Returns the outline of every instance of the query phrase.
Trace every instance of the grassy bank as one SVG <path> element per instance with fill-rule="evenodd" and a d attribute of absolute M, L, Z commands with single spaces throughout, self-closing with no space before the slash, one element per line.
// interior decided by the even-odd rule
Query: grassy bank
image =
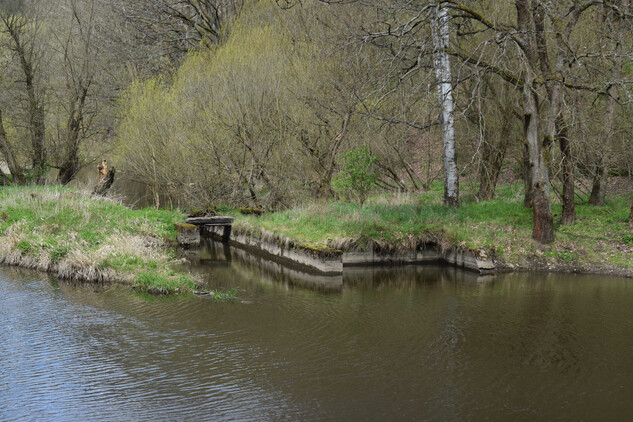
<path fill-rule="evenodd" d="M 79 192 L 53 186 L 49 187 L 0 187 L 0 263 L 21 266 L 51 272 L 63 279 L 93 282 L 122 283 L 140 291 L 159 294 L 191 292 L 197 288 L 196 281 L 191 275 L 177 272 L 175 252 L 166 245 L 175 238 L 174 223 L 184 219 L 183 215 L 176 211 L 147 209 L 131 210 L 114 201 L 92 198 Z"/>
<path fill-rule="evenodd" d="M 319 203 L 288 211 L 265 214 L 261 217 L 236 215 L 234 230 L 256 234 L 264 232 L 291 239 L 302 245 L 340 249 L 370 250 L 375 247 L 384 250 L 401 250 L 415 247 L 421 243 L 432 242 L 442 246 L 469 249 L 485 257 L 492 257 L 499 268 L 534 269 L 610 273 L 633 276 L 633 234 L 628 227 L 628 202 L 623 198 L 608 200 L 606 207 L 593 207 L 582 204 L 577 205 L 577 221 L 571 226 L 556 225 L 556 241 L 549 245 L 542 245 L 532 241 L 532 211 L 523 207 L 523 193 L 520 185 L 499 186 L 496 199 L 488 202 L 476 202 L 466 194 L 457 210 L 443 206 L 441 186 L 419 195 L 380 196 L 372 198 L 362 206 L 341 202 Z M 560 219 L 561 205 L 553 205 L 554 219 Z"/>

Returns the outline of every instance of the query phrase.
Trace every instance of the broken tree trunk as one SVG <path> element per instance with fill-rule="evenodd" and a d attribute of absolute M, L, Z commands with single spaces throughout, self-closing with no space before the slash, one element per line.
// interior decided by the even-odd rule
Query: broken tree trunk
<path fill-rule="evenodd" d="M 105 178 L 99 183 L 97 185 L 93 191 L 91 195 L 100 196 L 105 196 L 108 192 L 114 182 L 115 178 L 116 171 L 113 166 L 108 172 Z"/>

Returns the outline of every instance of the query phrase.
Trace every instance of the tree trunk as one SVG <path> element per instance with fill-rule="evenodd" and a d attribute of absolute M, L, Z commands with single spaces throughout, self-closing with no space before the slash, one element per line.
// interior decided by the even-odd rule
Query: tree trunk
<path fill-rule="evenodd" d="M 496 185 L 499 177 L 509 142 L 510 130 L 510 119 L 505 118 L 501 131 L 499 140 L 494 146 L 489 140 L 484 140 L 482 144 L 482 165 L 480 169 L 479 178 L 480 183 L 477 199 L 486 201 L 494 199 Z"/>
<path fill-rule="evenodd" d="M 574 174 L 574 167 L 572 159 L 570 143 L 568 137 L 568 129 L 561 117 L 556 124 L 559 126 L 558 134 L 559 142 L 562 155 L 563 177 L 562 219 L 562 225 L 571 225 L 575 220 L 575 197 Z"/>
<path fill-rule="evenodd" d="M 527 154 L 525 165 L 526 175 L 529 179 L 530 189 L 526 191 L 526 202 L 530 193 L 533 212 L 533 239 L 542 243 L 548 243 L 554 241 L 553 219 L 551 208 L 549 186 L 549 176 L 542 149 L 542 140 L 539 135 L 539 128 L 540 120 L 538 98 L 535 89 L 534 76 L 536 72 L 546 70 L 550 67 L 546 60 L 546 49 L 543 43 L 542 33 L 543 29 L 542 18 L 538 5 L 528 0 L 514 0 L 517 12 L 517 26 L 521 35 L 521 41 L 520 45 L 525 54 L 525 73 L 523 89 L 524 124 L 524 135 Z M 547 136 L 556 129 L 549 126 L 553 121 L 549 120 L 544 123 L 548 126 L 546 132 Z M 556 101 L 556 97 L 549 94 L 550 99 Z M 550 117 L 555 114 L 550 106 Z"/>
<path fill-rule="evenodd" d="M 2 112 L 0 109 L 0 151 L 2 154 L 13 178 L 13 182 L 19 185 L 25 185 L 26 181 L 22 170 L 16 161 L 14 156 L 10 145 L 7 138 L 6 132 L 4 128 L 2 116 Z"/>
<path fill-rule="evenodd" d="M 600 156 L 597 158 L 598 162 L 595 167 L 592 188 L 588 203 L 593 206 L 604 206 L 604 201 L 606 196 L 607 172 L 604 166 L 604 159 L 600 153 Z"/>
<path fill-rule="evenodd" d="M 60 169 L 58 176 L 58 182 L 62 184 L 62 185 L 66 185 L 72 181 L 76 176 L 80 169 L 79 164 L 79 160 L 76 153 L 66 158 Z"/>
<path fill-rule="evenodd" d="M 527 139 L 524 137 L 523 152 L 523 170 L 524 192 L 524 208 L 532 208 L 533 204 L 533 191 L 532 174 L 530 168 L 529 148 L 527 143 Z M 529 119 L 524 119 L 524 133 L 527 133 L 527 126 L 529 122 Z"/>
<path fill-rule="evenodd" d="M 476 195 L 477 200 L 488 201 L 494 198 L 495 189 L 500 171 L 500 166 L 497 165 L 499 161 L 495 159 L 498 154 L 494 149 L 495 149 L 491 143 L 487 141 L 482 141 L 482 163 L 479 172 L 479 189 Z"/>
<path fill-rule="evenodd" d="M 19 44 L 19 38 L 14 38 L 17 46 L 16 52 L 18 53 L 24 74 L 28 99 L 29 125 L 33 154 L 32 158 L 34 179 L 37 184 L 43 184 L 46 174 L 45 128 L 45 118 L 43 106 L 38 98 L 36 94 L 34 69 L 31 61 L 25 50 L 23 45 Z"/>
<path fill-rule="evenodd" d="M 444 158 L 444 204 L 457 207 L 459 203 L 459 177 L 456 162 L 456 154 L 454 128 L 454 103 L 451 80 L 450 57 L 448 53 L 449 43 L 449 18 L 448 9 L 442 6 L 438 0 L 436 7 L 436 14 L 433 26 L 433 38 L 435 53 L 435 71 L 438 84 L 438 91 L 441 110 L 441 122 Z"/>
<path fill-rule="evenodd" d="M 10 48 L 17 54 L 24 77 L 24 81 L 28 100 L 29 130 L 31 135 L 32 151 L 32 159 L 35 183 L 42 184 L 45 180 L 46 166 L 45 137 L 45 118 L 44 109 L 41 101 L 36 94 L 35 77 L 35 72 L 33 58 L 33 50 L 28 48 L 28 41 L 24 41 L 22 29 L 26 26 L 19 18 L 15 17 L 5 21 L 5 26 L 9 35 L 13 41 L 13 46 Z"/>
<path fill-rule="evenodd" d="M 0 169 L 0 186 L 5 186 L 11 184 L 11 181 L 7 175 Z"/>
<path fill-rule="evenodd" d="M 542 150 L 542 144 L 539 134 L 539 112 L 536 95 L 532 90 L 532 81 L 527 80 L 524 89 L 524 94 L 525 142 L 527 146 L 528 154 L 528 170 L 532 183 L 531 187 L 532 195 L 533 221 L 533 239 L 541 243 L 548 243 L 554 241 L 553 218 L 551 210 L 549 187 L 549 177 Z"/>
<path fill-rule="evenodd" d="M 338 154 L 338 151 L 345 136 L 353 111 L 350 109 L 344 117 L 341 129 L 333 139 L 328 161 L 325 167 L 325 170 L 323 175 L 319 192 L 319 196 L 322 200 L 327 198 L 331 189 L 331 183 L 336 163 L 336 158 Z"/>
<path fill-rule="evenodd" d="M 32 119 L 31 126 L 32 136 L 33 158 L 34 181 L 38 184 L 44 184 L 46 177 L 47 164 L 46 162 L 45 139 L 45 133 L 44 112 L 42 106 L 36 103 L 31 112 L 34 113 Z"/>
<path fill-rule="evenodd" d="M 614 137 L 616 125 L 618 94 L 618 89 L 616 84 L 611 84 L 608 88 L 606 94 L 606 108 L 604 128 L 606 135 L 604 141 L 605 146 L 598 156 L 594 174 L 592 190 L 589 200 L 589 205 L 598 206 L 603 206 L 606 195 L 608 176 L 608 170 L 606 166 L 608 151 Z M 620 22 L 620 17 L 615 14 L 611 14 L 611 19 L 605 20 L 607 22 L 612 21 L 614 26 L 613 32 L 616 39 L 615 54 L 613 60 L 612 81 L 617 81 L 621 79 L 622 71 L 622 62 L 623 52 L 622 39 L 626 37 L 623 33 L 623 26 Z M 628 1 L 622 3 L 623 10 L 628 10 Z"/>
<path fill-rule="evenodd" d="M 82 119 L 81 116 L 82 111 L 87 92 L 87 90 L 84 90 L 83 96 L 80 100 L 79 105 L 79 110 L 75 110 L 75 101 L 72 102 L 72 110 L 68 119 L 67 146 L 66 154 L 58 176 L 59 183 L 66 185 L 75 178 L 80 169 L 79 160 L 79 139 Z"/>
<path fill-rule="evenodd" d="M 547 191 L 547 187 L 541 180 L 534 185 L 533 190 L 534 199 L 533 200 L 533 239 L 541 243 L 549 243 L 554 240 L 553 219 L 550 207 L 549 193 Z"/>
<path fill-rule="evenodd" d="M 598 153 L 596 158 L 597 162 L 595 166 L 592 189 L 588 203 L 593 206 L 604 206 L 606 194 L 608 177 L 608 171 L 606 167 L 607 160 L 605 156 L 614 136 L 616 120 L 616 111 L 617 101 L 615 97 L 617 93 L 616 85 L 611 85 L 607 90 L 606 106 L 605 123 L 604 127 L 605 133 L 604 145 L 603 150 Z M 614 65 L 613 76 L 613 80 L 619 79 L 620 73 L 619 68 L 621 65 L 621 59 L 617 59 Z M 618 46 L 617 50 L 622 50 Z"/>

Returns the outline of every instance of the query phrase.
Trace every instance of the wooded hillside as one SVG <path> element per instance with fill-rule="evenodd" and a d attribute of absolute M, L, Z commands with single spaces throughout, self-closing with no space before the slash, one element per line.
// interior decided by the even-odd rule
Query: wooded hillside
<path fill-rule="evenodd" d="M 148 185 L 157 201 L 165 195 L 181 207 L 203 209 L 219 204 L 277 210 L 317 199 L 337 198 L 362 202 L 374 191 L 411 192 L 425 191 L 436 181 L 444 182 L 444 203 L 457 207 L 465 185 L 478 202 L 493 199 L 497 183 L 524 181 L 524 206 L 533 208 L 533 239 L 546 243 L 554 239 L 554 218 L 572 225 L 577 202 L 603 206 L 611 177 L 631 177 L 631 94 L 633 41 L 628 37 L 633 21 L 631 1 L 453 0 L 326 1 L 308 0 L 145 0 L 130 2 L 119 0 L 0 0 L 0 150 L 4 163 L 0 178 L 6 184 L 44 183 L 54 168 L 58 183 L 69 183 L 83 166 L 92 165 L 107 154 L 125 176 Z M 551 211 L 552 202 L 562 202 L 562 215 L 556 218 Z"/>

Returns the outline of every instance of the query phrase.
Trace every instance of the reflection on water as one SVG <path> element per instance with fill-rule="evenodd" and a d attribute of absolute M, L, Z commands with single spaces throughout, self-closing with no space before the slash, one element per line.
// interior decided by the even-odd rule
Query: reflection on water
<path fill-rule="evenodd" d="M 211 284 L 218 279 L 231 280 L 237 275 L 243 279 L 254 279 L 259 283 L 280 286 L 287 288 L 299 287 L 325 293 L 334 293 L 341 292 L 343 287 L 343 277 L 339 275 L 323 275 L 319 273 L 310 272 L 302 267 L 295 267 L 280 263 L 269 259 L 270 255 L 263 255 L 254 253 L 219 242 L 203 238 L 203 246 L 199 249 L 180 251 L 193 265 L 195 270 L 207 276 Z M 210 269 L 217 269 L 211 274 Z"/>
<path fill-rule="evenodd" d="M 206 276 L 211 288 L 238 288 L 239 301 L 218 304 L 206 298 L 152 298 L 109 289 L 95 290 L 53 282 L 43 275 L 0 267 L 0 420 L 429 420 L 627 420 L 633 409 L 633 289 L 631 280 L 603 277 L 524 273 L 484 278 L 450 268 L 418 267 L 352 269 L 342 277 L 324 278 L 324 287 L 318 287 L 317 278 L 223 245 L 211 245 L 192 258 L 195 270 Z"/>

